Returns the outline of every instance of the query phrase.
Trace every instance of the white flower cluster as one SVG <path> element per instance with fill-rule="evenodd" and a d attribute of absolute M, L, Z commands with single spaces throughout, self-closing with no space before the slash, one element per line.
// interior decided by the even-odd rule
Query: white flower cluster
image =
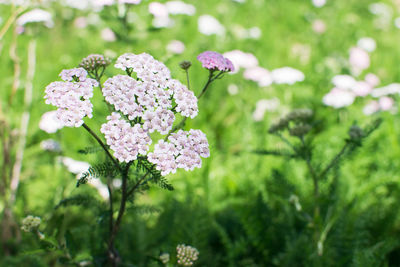
<path fill-rule="evenodd" d="M 205 158 L 210 156 L 208 142 L 205 134 L 198 130 L 193 130 L 193 129 L 188 132 L 181 130 L 173 134 L 168 138 L 169 142 L 165 142 L 164 140 L 160 140 L 155 146 L 154 152 L 150 152 L 148 155 L 148 159 L 151 163 L 156 164 L 156 169 L 160 171 L 162 175 L 176 172 L 177 168 L 181 168 L 187 170 L 192 170 L 197 167 L 201 168 L 201 157 Z"/>
<path fill-rule="evenodd" d="M 109 116 L 107 118 L 108 122 L 102 125 L 101 131 L 105 136 L 107 143 L 114 152 L 114 156 L 121 162 L 129 162 L 137 159 L 137 154 L 146 154 L 152 141 L 151 140 L 147 132 L 142 128 L 140 124 L 136 124 L 132 127 L 128 122 L 122 119 L 118 113 L 114 112 Z"/>
<path fill-rule="evenodd" d="M 194 263 L 198 258 L 199 252 L 196 248 L 182 244 L 177 246 L 177 254 L 178 264 L 182 266 L 192 266 Z"/>
<path fill-rule="evenodd" d="M 22 220 L 22 224 L 21 229 L 26 232 L 34 231 L 37 230 L 40 225 L 41 221 L 41 219 L 40 217 L 36 217 L 31 215 L 29 215 Z"/>
<path fill-rule="evenodd" d="M 62 125 L 70 127 L 80 127 L 83 123 L 83 119 L 85 116 L 92 117 L 92 105 L 89 99 L 93 96 L 93 87 L 99 84 L 93 79 L 87 78 L 87 72 L 82 68 L 74 68 L 76 69 L 64 70 L 59 74 L 64 81 L 65 82 L 53 82 L 46 87 L 45 94 L 46 104 L 51 104 L 58 107 L 56 115 L 58 120 L 60 120 Z"/>
<path fill-rule="evenodd" d="M 120 56 L 117 60 L 115 67 L 126 71 L 128 75 L 116 75 L 106 80 L 102 88 L 102 92 L 107 102 L 113 106 L 115 111 L 107 118 L 107 122 L 103 124 L 100 131 L 105 135 L 106 142 L 110 147 L 117 160 L 121 162 L 130 162 L 137 159 L 138 155 L 147 155 L 152 141 L 149 135 L 156 131 L 163 135 L 167 134 L 171 131 L 175 118 L 175 113 L 179 113 L 183 116 L 193 118 L 198 114 L 197 98 L 187 87 L 177 80 L 171 78 L 169 69 L 162 63 L 154 59 L 151 55 L 144 53 L 138 55 L 127 53 Z M 93 95 L 93 87 L 98 85 L 97 81 L 87 78 L 88 73 L 82 68 L 63 70 L 60 75 L 64 82 L 54 82 L 46 87 L 46 103 L 59 107 L 55 114 L 63 126 L 82 126 L 84 116 L 92 117 L 92 105 L 89 100 Z M 189 171 L 201 166 L 201 157 L 209 157 L 208 143 L 205 134 L 198 130 L 191 130 L 188 132 L 180 131 L 168 137 L 168 142 L 160 141 L 155 146 L 154 152 L 148 154 L 148 158 L 163 175 L 173 172 L 179 167 Z"/>

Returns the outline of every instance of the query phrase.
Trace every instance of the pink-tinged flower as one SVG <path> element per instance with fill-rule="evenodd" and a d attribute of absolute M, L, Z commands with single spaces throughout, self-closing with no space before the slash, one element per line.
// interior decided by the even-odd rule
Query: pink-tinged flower
<path fill-rule="evenodd" d="M 391 98 L 386 96 L 382 96 L 384 97 L 379 98 L 379 106 L 381 110 L 386 111 L 390 110 L 393 106 L 394 104 L 394 100 Z"/>
<path fill-rule="evenodd" d="M 101 37 L 104 41 L 108 42 L 112 42 L 116 41 L 116 36 L 114 32 L 109 28 L 104 28 L 101 32 Z"/>
<path fill-rule="evenodd" d="M 364 81 L 358 81 L 351 90 L 358 96 L 359 96 L 363 97 L 368 95 L 372 90 L 373 89 L 371 85 Z"/>
<path fill-rule="evenodd" d="M 187 170 L 192 170 L 197 167 L 197 168 L 201 168 L 201 157 L 206 158 L 210 156 L 208 142 L 205 134 L 198 130 L 193 130 L 193 129 L 188 132 L 180 130 L 176 133 L 174 133 L 168 138 L 168 142 L 161 140 L 155 145 L 154 152 L 150 152 L 148 155 L 148 159 L 151 163 L 156 164 L 156 169 L 160 171 L 162 175 L 166 175 L 170 173 L 175 173 L 178 167 Z"/>
<path fill-rule="evenodd" d="M 274 82 L 270 73 L 267 69 L 260 67 L 254 67 L 252 68 L 246 69 L 243 74 L 243 75 L 245 79 L 257 82 L 260 87 L 265 87 L 270 85 Z"/>
<path fill-rule="evenodd" d="M 354 102 L 355 98 L 355 94 L 353 92 L 337 88 L 333 88 L 330 92 L 323 97 L 323 102 L 325 105 L 330 106 L 336 108 L 340 108 L 345 107 L 350 105 Z"/>
<path fill-rule="evenodd" d="M 82 125 L 84 117 L 92 117 L 92 105 L 89 99 L 93 96 L 93 87 L 98 85 L 97 81 L 93 79 L 87 78 L 87 72 L 82 68 L 74 68 L 76 69 L 64 70 L 60 73 L 61 78 L 66 82 L 53 82 L 46 87 L 45 94 L 46 103 L 58 107 L 56 114 L 58 120 L 65 126 L 72 127 L 78 127 Z"/>
<path fill-rule="evenodd" d="M 378 102 L 379 101 L 372 100 L 374 101 L 371 101 L 367 104 L 365 105 L 363 109 L 363 113 L 366 115 L 370 115 L 375 113 L 379 111 L 380 110 L 380 106 Z"/>
<path fill-rule="evenodd" d="M 185 47 L 184 43 L 178 40 L 172 40 L 172 41 L 168 43 L 167 48 L 168 51 L 174 54 L 182 54 L 184 52 L 185 48 Z"/>
<path fill-rule="evenodd" d="M 314 20 L 312 24 L 312 28 L 315 33 L 322 34 L 326 31 L 326 25 L 324 21 L 320 19 L 315 19 L 317 20 Z"/>
<path fill-rule="evenodd" d="M 372 87 L 376 87 L 380 82 L 380 81 L 379 77 L 372 73 L 368 73 L 364 78 L 365 82 L 366 82 Z"/>
<path fill-rule="evenodd" d="M 229 72 L 230 71 L 234 71 L 234 67 L 232 62 L 219 53 L 212 51 L 205 51 L 197 56 L 197 59 L 201 62 L 203 67 L 210 70 L 217 70 Z"/>
<path fill-rule="evenodd" d="M 105 136 L 107 144 L 114 152 L 114 156 L 121 162 L 129 162 L 137 159 L 138 154 L 144 155 L 146 154 L 152 141 L 147 132 L 142 128 L 140 124 L 136 124 L 132 127 L 128 122 L 122 119 L 118 113 L 111 113 L 113 114 L 107 117 L 108 122 L 102 125 L 101 130 L 100 130 Z"/>
<path fill-rule="evenodd" d="M 356 74 L 358 74 L 369 67 L 370 65 L 370 58 L 368 54 L 365 50 L 362 49 L 357 47 L 354 47 L 350 49 L 350 53 L 349 62 L 352 69 Z"/>

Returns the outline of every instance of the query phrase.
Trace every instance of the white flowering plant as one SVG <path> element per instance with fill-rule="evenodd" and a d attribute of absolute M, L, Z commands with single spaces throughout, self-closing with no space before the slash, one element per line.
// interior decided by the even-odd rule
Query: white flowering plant
<path fill-rule="evenodd" d="M 191 129 L 187 131 L 182 129 L 187 118 L 195 118 L 198 114 L 198 100 L 215 80 L 222 77 L 224 73 L 233 70 L 232 63 L 217 52 L 206 51 L 197 57 L 209 71 L 208 79 L 198 97 L 190 90 L 188 69 L 192 64 L 186 60 L 179 65 L 186 73 L 188 87 L 171 77 L 170 71 L 165 65 L 146 53 L 138 54 L 125 53 L 116 59 L 115 68 L 123 70 L 126 74 L 118 74 L 101 82 L 106 68 L 112 63 L 102 55 L 94 54 L 83 59 L 78 68 L 63 70 L 60 74 L 62 81 L 51 82 L 45 89 L 46 103 L 56 107 L 55 116 L 60 125 L 68 127 L 82 127 L 95 139 L 107 157 L 107 161 L 95 164 L 80 176 L 77 183 L 78 187 L 93 178 L 102 178 L 106 181 L 108 193 L 109 225 L 109 233 L 107 239 L 107 258 L 110 265 L 116 266 L 121 259 L 115 247 L 115 241 L 128 201 L 133 201 L 135 193 L 146 190 L 150 182 L 169 190 L 174 189 L 165 176 L 180 169 L 188 171 L 201 167 L 202 159 L 209 157 L 210 153 L 206 135 L 200 130 Z M 99 130 L 104 135 L 105 141 L 83 120 L 91 119 L 94 106 L 91 101 L 95 86 L 100 89 L 110 113 Z M 114 179 L 122 180 L 120 190 L 116 190 Z M 178 114 L 184 118 L 173 127 Z M 158 139 L 152 149 L 151 144 L 161 135 L 165 136 Z M 99 151 L 98 149 L 86 149 L 82 152 Z M 116 203 L 119 208 L 115 210 Z"/>

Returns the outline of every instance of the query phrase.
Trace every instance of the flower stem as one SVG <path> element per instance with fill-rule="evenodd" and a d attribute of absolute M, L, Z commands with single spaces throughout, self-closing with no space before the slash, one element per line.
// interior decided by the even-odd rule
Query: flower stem
<path fill-rule="evenodd" d="M 107 155 L 114 164 L 120 171 L 121 172 L 122 170 L 119 164 L 118 163 L 113 157 L 110 153 L 107 147 L 106 146 L 98 136 L 84 123 L 81 125 L 93 136 L 103 149 Z"/>

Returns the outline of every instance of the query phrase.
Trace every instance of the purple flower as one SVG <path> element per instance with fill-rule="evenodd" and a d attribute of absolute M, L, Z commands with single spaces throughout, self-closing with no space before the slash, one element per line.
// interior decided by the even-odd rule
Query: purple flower
<path fill-rule="evenodd" d="M 203 67 L 210 70 L 217 70 L 229 72 L 230 71 L 234 71 L 234 67 L 232 62 L 219 53 L 212 51 L 206 51 L 198 55 L 197 59 L 201 62 Z"/>

